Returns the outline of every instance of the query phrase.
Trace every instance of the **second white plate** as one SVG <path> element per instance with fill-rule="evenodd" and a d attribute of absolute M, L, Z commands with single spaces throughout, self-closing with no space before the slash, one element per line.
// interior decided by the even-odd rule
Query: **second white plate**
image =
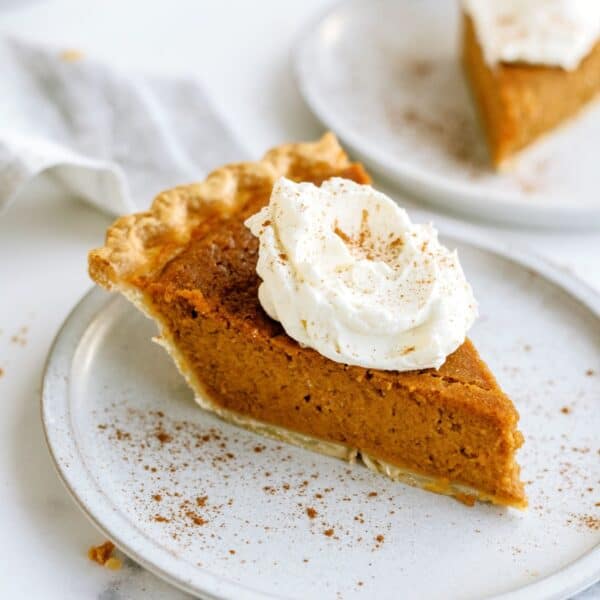
<path fill-rule="evenodd" d="M 598 167 L 600 148 L 600 103 L 593 104 L 584 113 L 519 156 L 509 170 L 500 174 L 489 168 L 483 139 L 461 69 L 458 51 L 459 10 L 456 2 L 445 0 L 351 0 L 336 7 L 306 34 L 297 48 L 296 63 L 299 85 L 309 105 L 320 120 L 331 129 L 367 164 L 399 183 L 408 191 L 447 210 L 505 223 L 562 228 L 600 226 L 600 178 Z"/>

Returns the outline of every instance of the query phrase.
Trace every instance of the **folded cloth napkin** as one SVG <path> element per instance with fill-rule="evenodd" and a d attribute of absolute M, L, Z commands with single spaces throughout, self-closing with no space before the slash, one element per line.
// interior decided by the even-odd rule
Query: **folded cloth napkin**
<path fill-rule="evenodd" d="M 77 51 L 60 51 L 11 39 L 0 41 L 0 70 L 3 80 L 0 102 L 0 211 L 17 198 L 26 184 L 43 172 L 48 173 L 69 192 L 105 211 L 118 214 L 146 207 L 158 191 L 175 185 L 200 179 L 210 170 L 220 164 L 243 158 L 243 154 L 227 128 L 212 107 L 201 85 L 196 81 L 180 79 L 163 79 L 123 72 L 84 57 Z"/>

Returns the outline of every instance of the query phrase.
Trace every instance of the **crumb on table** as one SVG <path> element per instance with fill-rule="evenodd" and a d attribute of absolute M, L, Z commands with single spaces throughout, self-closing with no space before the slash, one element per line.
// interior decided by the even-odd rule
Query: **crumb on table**
<path fill-rule="evenodd" d="M 76 62 L 82 59 L 84 56 L 83 52 L 75 49 L 66 49 L 61 52 L 59 56 L 62 61 L 67 62 Z"/>
<path fill-rule="evenodd" d="M 93 546 L 88 549 L 88 558 L 92 561 L 111 570 L 117 570 L 121 568 L 122 564 L 120 559 L 112 555 L 115 549 L 115 545 L 110 541 L 107 541 L 98 546 Z"/>

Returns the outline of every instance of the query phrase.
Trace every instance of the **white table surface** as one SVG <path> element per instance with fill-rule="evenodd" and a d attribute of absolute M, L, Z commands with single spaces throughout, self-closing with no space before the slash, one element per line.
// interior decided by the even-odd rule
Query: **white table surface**
<path fill-rule="evenodd" d="M 44 441 L 39 415 L 40 378 L 48 350 L 57 329 L 76 302 L 91 285 L 86 272 L 86 252 L 101 242 L 109 218 L 63 194 L 50 181 L 41 181 L 25 191 L 21 199 L 0 217 L 0 401 L 3 413 L 0 422 L 0 528 L 4 538 L 0 548 L 0 598 L 169 598 L 187 597 L 127 560 L 121 571 L 111 572 L 92 563 L 85 557 L 88 546 L 104 541 L 75 506 L 55 474 Z M 204 81 L 218 108 L 250 156 L 259 156 L 266 148 L 285 140 L 315 138 L 322 130 L 299 97 L 290 68 L 290 52 L 296 37 L 332 0 L 279 1 L 275 0 L 146 1 L 132 0 L 25 2 L 12 1 L 0 5 L 0 32 L 22 36 L 88 52 L 125 66 L 153 72 L 194 75 Z M 471 224 L 466 227 L 481 227 L 494 236 L 530 249 L 573 272 L 600 291 L 600 232 L 564 233 L 507 229 Z M 432 218 L 442 226 L 446 218 L 420 208 L 411 211 L 416 220 Z M 600 584 L 578 596 L 578 600 L 600 598 Z M 395 197 L 408 207 L 418 206 L 396 191 Z"/>

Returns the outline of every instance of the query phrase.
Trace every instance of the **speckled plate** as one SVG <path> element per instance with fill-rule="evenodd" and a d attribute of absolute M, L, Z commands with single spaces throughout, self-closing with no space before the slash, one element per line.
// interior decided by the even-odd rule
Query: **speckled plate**
<path fill-rule="evenodd" d="M 311 25 L 297 47 L 296 65 L 300 89 L 312 110 L 321 121 L 338 134 L 347 146 L 366 163 L 398 182 L 408 191 L 436 205 L 477 218 L 522 225 L 554 227 L 596 227 L 600 225 L 600 200 L 597 156 L 600 152 L 600 100 L 575 119 L 523 153 L 501 174 L 495 173 L 489 166 L 484 142 L 461 70 L 458 51 L 459 3 L 454 0 L 351 0 L 336 6 L 316 24 Z"/>
<path fill-rule="evenodd" d="M 600 297 L 583 284 L 534 257 L 499 250 L 474 238 L 448 237 L 445 242 L 458 247 L 462 262 L 480 303 L 481 315 L 471 336 L 519 410 L 526 443 L 519 455 L 531 505 L 526 513 L 482 504 L 469 508 L 449 498 L 394 483 L 365 469 L 260 437 L 224 423 L 196 407 L 191 394 L 164 351 L 150 340 L 155 327 L 124 300 L 95 289 L 85 296 L 66 321 L 50 353 L 43 388 L 43 419 L 50 449 L 60 475 L 76 501 L 103 533 L 135 560 L 181 588 L 206 597 L 239 599 L 260 598 L 477 598 L 507 594 L 512 598 L 563 598 L 593 583 L 600 575 Z"/>

